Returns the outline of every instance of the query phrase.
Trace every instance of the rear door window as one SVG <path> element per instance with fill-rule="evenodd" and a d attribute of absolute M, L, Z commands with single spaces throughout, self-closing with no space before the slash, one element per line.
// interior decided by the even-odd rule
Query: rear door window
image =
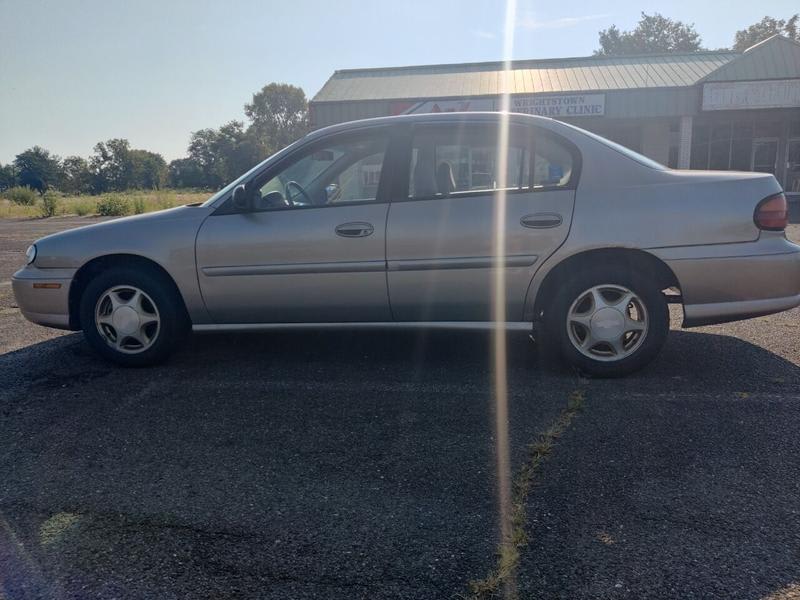
<path fill-rule="evenodd" d="M 510 192 L 568 188 L 572 186 L 576 168 L 574 151 L 556 136 L 547 132 L 520 126 L 511 129 L 505 158 L 498 154 L 498 129 L 496 124 L 476 125 L 455 124 L 450 126 L 421 126 L 415 130 L 412 143 L 407 198 L 415 200 L 465 196 L 492 193 L 501 189 Z"/>
<path fill-rule="evenodd" d="M 527 190 L 530 185 L 530 160 L 529 139 L 515 130 L 509 142 L 507 157 L 504 166 L 498 154 L 497 126 L 476 126 L 459 124 L 451 126 L 420 127 L 415 132 L 412 144 L 408 197 L 413 200 L 481 194 L 501 189 L 512 190 Z"/>

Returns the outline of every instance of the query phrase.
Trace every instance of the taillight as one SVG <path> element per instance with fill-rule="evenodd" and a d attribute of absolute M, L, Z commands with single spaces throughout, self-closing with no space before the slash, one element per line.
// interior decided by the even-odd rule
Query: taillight
<path fill-rule="evenodd" d="M 785 229 L 788 223 L 788 208 L 787 201 L 783 193 L 779 193 L 768 197 L 759 202 L 754 213 L 754 221 L 758 229 L 774 231 L 781 231 Z"/>

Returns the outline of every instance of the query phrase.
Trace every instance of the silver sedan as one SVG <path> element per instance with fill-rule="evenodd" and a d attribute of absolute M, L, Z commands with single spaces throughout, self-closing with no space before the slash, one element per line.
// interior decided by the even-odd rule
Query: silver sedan
<path fill-rule="evenodd" d="M 669 331 L 668 302 L 682 303 L 685 327 L 742 319 L 785 310 L 800 305 L 800 248 L 786 240 L 787 204 L 780 186 L 771 174 L 674 171 L 589 132 L 547 118 L 493 113 L 453 113 L 382 118 L 344 124 L 313 132 L 260 164 L 203 203 L 107 222 L 44 237 L 28 249 L 28 264 L 14 275 L 13 288 L 22 313 L 36 324 L 83 331 L 89 343 L 103 356 L 124 365 L 146 365 L 165 359 L 187 331 L 252 330 L 298 326 L 493 327 L 536 329 L 539 339 L 586 373 L 602 376 L 623 375 L 641 367 L 656 357 Z"/>

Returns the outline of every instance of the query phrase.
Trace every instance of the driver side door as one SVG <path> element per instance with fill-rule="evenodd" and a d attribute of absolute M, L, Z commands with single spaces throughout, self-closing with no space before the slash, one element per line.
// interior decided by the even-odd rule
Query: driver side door
<path fill-rule="evenodd" d="M 391 144 L 390 129 L 383 127 L 327 137 L 300 148 L 248 184 L 255 193 L 254 208 L 246 212 L 232 212 L 226 205 L 205 221 L 197 237 L 197 264 L 201 290 L 209 312 L 217 324 L 251 323 L 391 321 L 386 282 L 385 229 L 388 206 L 385 165 Z"/>

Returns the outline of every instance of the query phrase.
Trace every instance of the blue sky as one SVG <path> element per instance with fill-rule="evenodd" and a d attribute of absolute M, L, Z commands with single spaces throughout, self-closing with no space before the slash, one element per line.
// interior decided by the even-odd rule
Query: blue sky
<path fill-rule="evenodd" d="M 0 0 L 0 162 L 10 162 L 15 154 L 37 143 L 61 155 L 89 155 L 95 142 L 114 137 L 128 138 L 133 146 L 160 152 L 169 160 L 184 155 L 191 131 L 220 125 L 232 119 L 244 119 L 242 107 L 258 89 L 272 80 L 300 85 L 311 98 L 335 69 L 502 59 L 503 1 L 327 0 L 323 1 L 187 0 Z M 597 46 L 597 32 L 613 23 L 626 30 L 636 24 L 640 11 L 653 12 L 694 23 L 709 49 L 732 45 L 734 32 L 768 15 L 783 18 L 798 10 L 797 0 L 764 0 L 760 2 L 698 0 L 621 2 L 577 0 L 567 2 L 518 0 L 514 58 L 540 58 L 590 55 Z"/>

